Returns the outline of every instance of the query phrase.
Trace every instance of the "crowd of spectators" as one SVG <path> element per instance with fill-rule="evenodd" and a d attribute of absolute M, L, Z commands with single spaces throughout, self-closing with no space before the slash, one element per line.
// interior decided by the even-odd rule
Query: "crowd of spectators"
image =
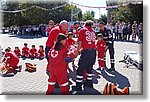
<path fill-rule="evenodd" d="M 116 22 L 114 25 L 111 23 L 109 23 L 105 25 L 106 28 L 111 30 L 111 32 L 113 35 L 114 40 L 117 41 L 125 41 L 142 42 L 143 40 L 143 23 L 141 22 L 142 23 L 137 23 L 137 21 L 132 22 L 134 23 L 128 22 L 121 22 L 120 21 Z M 33 25 L 16 26 L 12 26 L 8 28 L 5 28 L 2 29 L 2 30 L 4 34 L 6 29 L 7 29 L 8 33 L 10 34 L 25 35 L 34 36 L 38 36 L 47 37 L 49 33 L 49 29 L 50 30 L 54 27 L 58 25 L 59 24 L 54 24 L 54 22 L 50 21 L 48 25 L 47 24 Z M 69 28 L 69 31 L 73 32 L 75 38 L 76 36 L 77 38 L 77 34 L 79 30 L 83 27 L 84 23 L 82 22 L 83 23 L 77 22 L 73 23 L 75 24 L 70 24 L 68 30 Z M 96 27 L 97 24 L 95 23 L 93 27 L 93 29 L 96 31 L 94 32 L 99 32 L 99 27 Z"/>

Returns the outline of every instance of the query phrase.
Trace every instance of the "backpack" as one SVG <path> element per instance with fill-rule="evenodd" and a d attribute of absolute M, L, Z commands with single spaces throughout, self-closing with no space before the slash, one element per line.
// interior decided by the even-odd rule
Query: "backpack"
<path fill-rule="evenodd" d="M 115 83 L 107 83 L 104 87 L 103 91 L 103 95 L 129 95 L 129 87 L 123 87 L 125 88 L 121 90 L 121 91 L 117 89 L 115 85 L 113 84 Z"/>

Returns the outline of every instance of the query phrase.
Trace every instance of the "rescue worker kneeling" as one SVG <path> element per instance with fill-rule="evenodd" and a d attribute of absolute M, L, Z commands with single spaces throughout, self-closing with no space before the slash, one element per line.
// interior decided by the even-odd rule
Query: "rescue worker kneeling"
<path fill-rule="evenodd" d="M 66 39 L 65 35 L 64 35 L 60 33 L 57 38 L 57 41 L 55 45 L 53 45 L 55 46 L 51 48 L 49 52 L 49 65 L 48 67 L 50 71 L 50 79 L 48 79 L 48 88 L 46 94 L 46 95 L 50 95 L 53 94 L 54 89 L 55 87 L 55 83 L 58 82 L 60 88 L 61 94 L 68 94 L 69 90 L 69 85 L 67 75 L 67 63 L 65 61 L 67 56 L 68 50 L 65 46 L 66 40 Z"/>

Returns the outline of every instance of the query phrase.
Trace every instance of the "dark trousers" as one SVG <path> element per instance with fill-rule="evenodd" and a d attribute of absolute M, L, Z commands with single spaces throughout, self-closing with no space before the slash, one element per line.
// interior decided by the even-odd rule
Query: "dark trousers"
<path fill-rule="evenodd" d="M 50 49 L 51 48 L 46 46 L 45 49 L 45 53 L 47 61 L 49 64 L 49 60 L 48 53 Z"/>
<path fill-rule="evenodd" d="M 96 49 L 85 49 L 87 50 L 83 50 L 81 54 L 81 56 L 79 60 L 77 72 L 76 81 L 76 85 L 77 87 L 81 87 L 82 86 L 82 82 L 84 70 L 86 70 L 87 74 L 87 78 L 86 81 L 88 85 L 86 86 L 92 86 L 93 85 L 92 82 L 92 73 L 93 65 L 95 64 L 96 56 Z"/>
<path fill-rule="evenodd" d="M 114 68 L 115 66 L 114 53 L 115 53 L 114 50 L 114 42 L 110 43 L 107 43 L 108 48 L 110 57 L 110 60 L 111 68 Z"/>
<path fill-rule="evenodd" d="M 115 40 L 118 40 L 118 32 L 115 32 Z"/>
<path fill-rule="evenodd" d="M 50 49 L 51 48 L 46 46 L 45 49 L 45 53 L 47 61 L 49 64 L 49 60 L 48 53 Z M 50 79 L 50 73 L 48 69 L 48 65 L 47 63 L 46 73 L 49 77 Z"/>

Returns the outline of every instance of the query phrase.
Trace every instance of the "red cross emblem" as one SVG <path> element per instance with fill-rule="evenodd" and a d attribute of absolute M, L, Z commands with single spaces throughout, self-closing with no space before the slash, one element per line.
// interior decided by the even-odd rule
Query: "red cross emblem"
<path fill-rule="evenodd" d="M 56 58 L 58 55 L 58 51 L 57 51 L 53 49 L 51 52 L 51 56 L 52 58 Z"/>

